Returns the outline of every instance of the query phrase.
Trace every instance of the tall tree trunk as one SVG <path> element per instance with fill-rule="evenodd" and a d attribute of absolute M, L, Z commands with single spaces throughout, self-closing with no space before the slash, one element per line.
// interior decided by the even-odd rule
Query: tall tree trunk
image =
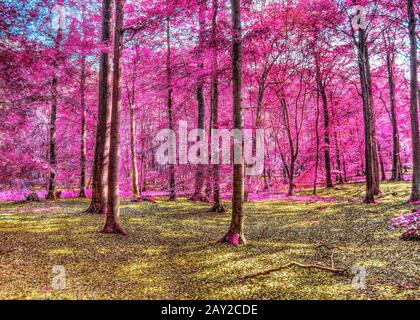
<path fill-rule="evenodd" d="M 322 100 L 323 112 L 324 134 L 324 144 L 325 142 L 324 151 L 325 170 L 326 176 L 326 187 L 329 188 L 333 187 L 332 177 L 331 170 L 330 144 L 330 128 L 329 130 L 330 125 L 328 107 L 327 95 L 325 85 L 322 80 L 320 72 L 319 62 L 317 57 L 315 60 L 316 64 L 316 71 L 317 87 L 320 94 Z"/>
<path fill-rule="evenodd" d="M 212 58 L 212 72 L 211 95 L 211 129 L 218 129 L 219 127 L 218 113 L 219 99 L 219 91 L 218 68 L 218 56 L 217 33 L 218 0 L 212 0 L 212 5 L 213 13 L 212 17 L 211 34 Z M 212 165 L 213 187 L 213 206 L 210 212 L 225 212 L 225 208 L 223 207 L 220 195 L 220 167 L 218 163 Z"/>
<path fill-rule="evenodd" d="M 49 161 L 50 169 L 48 187 L 47 199 L 56 199 L 56 186 L 57 164 L 56 130 L 57 111 L 58 101 L 58 84 L 59 80 L 58 71 L 60 55 L 59 53 L 61 49 L 61 44 L 63 36 L 63 32 L 62 28 L 63 24 L 61 13 L 60 13 L 57 32 L 55 40 L 55 44 L 56 56 L 54 57 L 53 66 L 55 74 L 53 77 L 51 84 L 51 108 L 50 113 L 49 148 Z M 63 6 L 63 0 L 58 0 L 57 4 Z"/>
<path fill-rule="evenodd" d="M 102 0 L 102 30 L 101 41 L 104 48 L 101 49 L 100 57 L 99 72 L 98 122 L 96 132 L 96 140 L 92 179 L 92 199 L 90 207 L 85 211 L 89 213 L 105 213 L 107 204 L 108 190 L 108 168 L 109 154 L 110 132 L 110 121 L 112 105 L 112 79 L 111 75 L 112 65 L 111 56 L 108 51 L 107 47 L 111 46 L 112 23 L 112 14 L 113 0 Z"/>
<path fill-rule="evenodd" d="M 108 180 L 109 184 L 108 193 L 108 199 L 106 209 L 106 220 L 105 225 L 102 230 L 103 233 L 118 233 L 126 235 L 127 233 L 124 229 L 120 221 L 119 190 L 119 178 L 120 156 L 120 116 L 122 89 L 122 52 L 123 34 L 122 30 L 124 18 L 124 12 L 125 0 L 115 0 L 115 20 L 113 60 L 113 79 L 112 102 L 111 125 L 111 130 L 108 173 Z"/>
<path fill-rule="evenodd" d="M 172 78 L 171 55 L 171 42 L 170 23 L 170 19 L 168 16 L 166 19 L 166 37 L 167 53 L 166 62 L 167 84 L 167 109 L 168 117 L 169 129 L 174 130 L 173 116 L 172 103 L 173 103 L 172 98 L 172 92 L 173 94 L 172 85 Z M 175 164 L 169 164 L 169 188 L 170 190 L 169 201 L 176 201 L 176 192 L 175 169 Z"/>
<path fill-rule="evenodd" d="M 57 160 L 56 151 L 56 130 L 57 108 L 57 97 L 58 77 L 54 76 L 52 81 L 51 96 L 50 126 L 49 135 L 50 133 L 49 140 L 49 158 L 50 170 L 48 186 L 48 190 L 47 199 L 55 199 L 56 189 Z"/>
<path fill-rule="evenodd" d="M 396 114 L 395 86 L 393 71 L 394 59 L 389 52 L 388 54 L 387 52 L 386 59 L 388 74 L 388 79 L 390 99 L 390 112 L 392 128 L 393 137 L 392 160 L 392 170 L 391 181 L 399 181 L 403 180 L 402 168 L 400 160 L 400 144 L 399 133 Z"/>
<path fill-rule="evenodd" d="M 205 104 L 203 90 L 203 77 L 201 74 L 198 76 L 197 83 L 196 94 L 198 109 L 197 128 L 204 131 L 205 125 Z M 194 194 L 192 195 L 191 200 L 198 201 L 207 201 L 206 197 L 202 193 L 204 182 L 204 164 L 198 164 L 196 170 L 195 177 L 195 181 Z M 199 4 L 199 43 L 198 41 L 199 50 L 202 50 L 204 43 L 205 3 L 203 0 L 201 0 Z M 198 72 L 202 73 L 203 68 L 202 57 L 200 52 L 199 57 Z M 205 137 L 200 137 L 201 140 Z"/>
<path fill-rule="evenodd" d="M 319 93 L 317 90 L 316 113 L 315 131 L 316 139 L 316 152 L 315 167 L 314 172 L 313 191 L 314 196 L 317 192 L 317 181 L 319 162 L 319 147 L 320 143 L 319 134 L 319 118 L 320 114 L 319 109 Z"/>
<path fill-rule="evenodd" d="M 410 200 L 414 202 L 420 200 L 420 136 L 418 112 L 418 103 L 417 105 L 418 96 L 417 61 L 417 46 L 416 23 L 416 18 L 414 14 L 414 0 L 408 0 L 407 5 L 409 24 L 410 52 L 410 110 L 411 122 L 412 144 L 413 169 L 412 186 Z"/>
<path fill-rule="evenodd" d="M 338 140 L 338 136 L 336 128 L 340 126 L 338 120 L 335 115 L 334 108 L 333 98 L 333 94 L 334 93 L 330 92 L 330 102 L 332 115 L 334 124 L 335 124 L 333 128 L 333 133 L 335 144 L 335 152 L 337 169 L 336 180 L 339 184 L 343 184 L 343 177 L 341 165 L 340 152 L 340 144 Z"/>
<path fill-rule="evenodd" d="M 130 140 L 131 162 L 131 168 L 132 186 L 132 190 L 134 199 L 138 199 L 141 196 L 139 187 L 138 178 L 137 152 L 136 144 L 137 146 L 136 130 L 135 103 L 135 94 L 136 90 L 135 85 L 135 75 L 133 75 L 132 86 L 132 92 L 130 96 L 130 93 L 128 98 L 130 107 Z"/>
<path fill-rule="evenodd" d="M 86 78 L 86 59 L 84 53 L 82 57 L 81 70 L 80 88 L 81 98 L 81 111 L 82 115 L 81 124 L 81 134 L 80 157 L 80 165 L 81 169 L 80 176 L 80 190 L 79 197 L 86 197 L 86 104 L 85 100 Z"/>
<path fill-rule="evenodd" d="M 364 61 L 366 65 L 366 71 L 368 94 L 369 104 L 371 107 L 371 128 L 372 132 L 371 136 L 372 140 L 372 157 L 373 165 L 374 187 L 374 194 L 377 195 L 381 193 L 380 189 L 379 166 L 378 146 L 376 134 L 376 117 L 372 89 L 371 70 L 370 66 L 370 62 L 367 43 L 365 41 L 365 48 L 364 53 L 365 57 Z"/>
<path fill-rule="evenodd" d="M 231 0 L 232 22 L 232 76 L 233 112 L 234 129 L 243 130 L 242 84 L 242 32 L 241 23 L 240 0 Z M 244 165 L 242 144 L 235 144 L 236 151 L 241 151 L 241 163 L 233 163 L 233 182 L 232 209 L 232 216 L 230 226 L 228 231 L 224 237 L 219 241 L 230 243 L 236 246 L 240 243 L 246 243 L 243 227 L 244 211 L 243 212 L 244 194 Z"/>
<path fill-rule="evenodd" d="M 368 64 L 366 60 L 368 56 L 367 52 L 366 34 L 364 29 L 359 28 L 358 31 L 357 41 L 355 34 L 354 39 L 357 49 L 360 80 L 362 92 L 364 124 L 365 156 L 366 193 L 365 198 L 365 203 L 374 203 L 375 185 L 374 152 L 374 147 L 372 123 L 373 111 L 373 107 L 371 103 L 368 76 Z M 352 3 L 357 4 L 355 0 Z"/>

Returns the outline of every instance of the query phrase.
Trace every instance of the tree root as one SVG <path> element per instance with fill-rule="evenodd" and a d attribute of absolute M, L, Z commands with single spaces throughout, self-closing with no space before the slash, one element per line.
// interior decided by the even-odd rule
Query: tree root
<path fill-rule="evenodd" d="M 244 235 L 242 234 L 234 233 L 229 230 L 226 234 L 225 236 L 224 236 L 216 242 L 218 243 L 225 244 L 223 243 L 234 245 L 232 246 L 236 247 L 240 244 L 247 244 L 247 241 Z"/>
<path fill-rule="evenodd" d="M 101 214 L 103 213 L 101 208 L 96 206 L 92 204 L 86 209 L 86 210 L 81 213 L 96 214 Z"/>
<path fill-rule="evenodd" d="M 141 196 L 136 198 L 130 201 L 133 202 L 148 202 L 155 203 L 157 202 L 156 198 L 155 198 L 151 196 Z"/>
<path fill-rule="evenodd" d="M 197 202 L 203 202 L 207 203 L 209 202 L 209 198 L 206 196 L 201 194 L 195 193 L 189 198 L 189 200 Z"/>
<path fill-rule="evenodd" d="M 334 273 L 347 274 L 349 273 L 346 269 L 338 269 L 331 267 L 315 264 L 303 264 L 293 261 L 292 261 L 281 267 L 261 272 L 246 276 L 242 279 L 248 279 L 253 278 L 259 276 L 265 275 L 279 271 L 293 266 L 297 266 L 297 267 L 310 269 L 311 268 L 322 270 Z"/>
<path fill-rule="evenodd" d="M 222 213 L 226 212 L 226 210 L 223 205 L 219 204 L 220 205 L 214 204 L 212 208 L 211 207 L 210 212 L 217 213 Z"/>
<path fill-rule="evenodd" d="M 107 233 L 120 234 L 126 236 L 128 235 L 127 231 L 118 223 L 115 223 L 111 225 L 106 224 L 100 232 L 103 233 Z"/>

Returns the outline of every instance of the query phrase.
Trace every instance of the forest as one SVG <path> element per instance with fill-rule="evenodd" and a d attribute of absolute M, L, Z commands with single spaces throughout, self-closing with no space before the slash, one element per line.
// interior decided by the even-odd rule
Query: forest
<path fill-rule="evenodd" d="M 420 299 L 420 91 L 418 76 L 420 40 L 420 0 L 169 0 L 0 0 L 0 299 L 83 299 L 188 300 L 219 299 L 283 300 Z"/>

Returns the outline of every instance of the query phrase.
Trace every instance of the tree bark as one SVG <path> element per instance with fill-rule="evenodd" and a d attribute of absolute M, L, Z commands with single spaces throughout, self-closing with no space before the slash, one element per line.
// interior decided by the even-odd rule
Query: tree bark
<path fill-rule="evenodd" d="M 86 198 L 86 103 L 85 99 L 86 79 L 86 59 L 84 54 L 82 54 L 81 71 L 80 87 L 81 101 L 80 100 L 81 106 L 81 111 L 82 115 L 81 124 L 81 134 L 80 157 L 80 165 L 81 169 L 80 176 L 80 190 L 79 197 Z"/>
<path fill-rule="evenodd" d="M 374 203 L 375 185 L 374 153 L 373 128 L 372 130 L 373 107 L 371 103 L 368 76 L 368 64 L 366 60 L 368 56 L 367 52 L 366 35 L 365 31 L 361 28 L 358 28 L 358 41 L 353 33 L 357 50 L 359 71 L 363 105 L 364 127 L 365 151 L 365 164 L 366 188 L 365 203 Z M 357 3 L 353 0 L 353 4 Z"/>
<path fill-rule="evenodd" d="M 231 0 L 232 32 L 232 75 L 233 115 L 234 128 L 242 131 L 244 122 L 243 117 L 242 94 L 242 32 L 241 21 L 240 0 Z M 243 208 L 244 198 L 244 171 L 243 150 L 242 145 L 235 144 L 235 148 L 240 148 L 241 154 L 241 163 L 233 163 L 233 184 L 232 207 L 232 216 L 230 226 L 228 232 L 219 242 L 230 243 L 236 246 L 240 243 L 246 243 L 243 227 L 244 212 Z"/>
<path fill-rule="evenodd" d="M 418 109 L 418 89 L 417 66 L 417 46 L 416 23 L 416 18 L 414 12 L 414 0 L 408 0 L 407 5 L 409 24 L 410 54 L 410 112 L 411 122 L 412 144 L 413 169 L 412 186 L 410 200 L 413 202 L 420 201 L 420 137 Z"/>
<path fill-rule="evenodd" d="M 205 104 L 203 90 L 203 78 L 201 74 L 198 76 L 197 83 L 196 94 L 198 110 L 197 127 L 199 129 L 204 130 L 205 126 Z M 202 191 L 204 183 L 204 164 L 198 164 L 196 168 L 195 179 L 195 184 L 194 193 L 190 199 L 196 201 L 207 201 L 206 196 L 202 194 Z M 202 49 L 204 44 L 204 29 L 205 2 L 201 0 L 199 4 L 199 43 L 198 41 L 199 49 L 199 53 Z M 203 67 L 202 58 L 200 52 L 199 57 L 198 72 L 202 73 Z"/>
<path fill-rule="evenodd" d="M 317 92 L 316 111 L 315 131 L 316 141 L 316 152 L 315 167 L 314 172 L 313 191 L 314 196 L 317 192 L 317 181 L 319 162 L 319 147 L 320 143 L 319 134 L 319 114 L 320 116 L 319 109 L 319 92 Z"/>
<path fill-rule="evenodd" d="M 390 112 L 392 128 L 393 137 L 392 160 L 392 170 L 391 181 L 399 181 L 403 180 L 402 168 L 400 160 L 400 144 L 399 133 L 396 114 L 395 86 L 394 77 L 393 72 L 394 58 L 390 53 L 387 53 L 386 58 L 387 67 L 388 73 L 388 79 L 390 99 Z"/>
<path fill-rule="evenodd" d="M 384 164 L 383 157 L 380 146 L 380 144 L 378 144 L 378 150 L 380 163 L 381 175 L 381 181 L 386 181 L 386 175 L 385 168 Z"/>
<path fill-rule="evenodd" d="M 218 113 L 219 99 L 219 91 L 218 68 L 218 57 L 217 34 L 217 26 L 218 4 L 218 0 L 212 0 L 212 6 L 213 10 L 211 32 L 212 58 L 212 72 L 211 95 L 211 129 L 218 129 L 219 127 Z M 211 212 L 217 212 L 217 213 L 226 211 L 222 204 L 220 193 L 220 168 L 219 164 L 212 165 L 213 187 L 213 207 L 211 208 Z"/>
<path fill-rule="evenodd" d="M 47 199 L 56 199 L 56 186 L 57 164 L 56 130 L 57 111 L 58 101 L 58 81 L 59 83 L 58 69 L 60 56 L 61 44 L 63 36 L 62 23 L 63 16 L 62 18 L 60 14 L 58 25 L 57 33 L 55 39 L 55 46 L 56 54 L 52 65 L 54 69 L 55 74 L 53 77 L 51 84 L 51 104 L 50 117 L 49 140 L 49 161 L 50 169 L 48 187 Z M 58 3 L 59 5 L 63 5 L 63 1 L 59 0 Z"/>
<path fill-rule="evenodd" d="M 113 68 L 113 83 L 112 102 L 111 125 L 111 130 L 108 173 L 109 188 L 108 189 L 108 198 L 106 210 L 106 220 L 105 225 L 102 230 L 103 233 L 119 233 L 125 235 L 127 234 L 120 221 L 119 190 L 119 178 L 120 156 L 120 116 L 122 89 L 122 48 L 123 36 L 122 29 L 123 25 L 125 0 L 115 0 L 115 18 Z"/>
<path fill-rule="evenodd" d="M 135 71 L 136 69 L 134 65 L 133 73 L 133 77 L 131 89 L 131 95 L 129 89 L 127 88 L 128 103 L 130 107 L 130 140 L 131 162 L 131 178 L 133 195 L 134 199 L 139 199 L 141 195 L 140 196 L 139 181 L 139 175 L 137 163 L 137 147 L 136 149 L 137 141 L 136 117 L 135 113 L 136 97 L 136 84 Z"/>
<path fill-rule="evenodd" d="M 333 129 L 333 133 L 335 144 L 335 149 L 336 163 L 337 167 L 336 180 L 338 184 L 342 184 L 344 183 L 343 178 L 341 162 L 340 155 L 340 145 L 336 128 L 340 126 L 337 117 L 335 116 L 333 100 L 333 94 L 334 93 L 330 92 L 330 99 L 331 109 L 334 125 Z"/>
<path fill-rule="evenodd" d="M 324 144 L 325 142 L 324 151 L 324 156 L 326 175 L 326 187 L 329 188 L 333 187 L 332 177 L 331 170 L 330 144 L 330 134 L 329 130 L 330 124 L 329 118 L 328 107 L 327 96 L 325 87 L 319 79 L 318 86 L 322 100 L 323 111 L 324 133 Z"/>
<path fill-rule="evenodd" d="M 168 16 L 166 19 L 166 38 L 167 52 L 166 63 L 167 85 L 167 108 L 169 129 L 174 130 L 173 116 L 172 103 L 173 103 L 172 96 L 173 91 L 172 86 L 172 78 L 171 55 L 171 42 L 170 23 L 170 19 Z M 176 192 L 175 169 L 175 164 L 169 164 L 169 188 L 170 190 L 169 201 L 176 201 Z"/>
<path fill-rule="evenodd" d="M 108 190 L 108 171 L 110 132 L 110 120 L 112 105 L 112 79 L 111 75 L 112 65 L 111 56 L 108 52 L 107 48 L 103 48 L 100 53 L 99 76 L 98 119 L 96 134 L 96 139 L 94 161 L 92 173 L 92 198 L 90 207 L 85 211 L 89 213 L 105 213 L 107 204 Z M 112 25 L 112 14 L 113 0 L 102 0 L 102 33 L 101 38 L 102 46 L 109 47 L 111 43 Z"/>

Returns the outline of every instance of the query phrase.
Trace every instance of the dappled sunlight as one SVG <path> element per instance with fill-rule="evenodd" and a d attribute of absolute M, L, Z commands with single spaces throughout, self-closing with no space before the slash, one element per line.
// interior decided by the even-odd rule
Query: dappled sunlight
<path fill-rule="evenodd" d="M 0 263 L 3 267 L 0 272 L 0 298 L 53 299 L 219 299 L 341 299 L 390 298 L 393 294 L 398 298 L 414 297 L 416 290 L 411 287 L 418 284 L 419 264 L 418 243 L 400 242 L 398 232 L 387 228 L 387 219 L 405 212 L 412 207 L 405 202 L 405 194 L 409 187 L 407 182 L 383 185 L 384 201 L 375 205 L 367 205 L 360 202 L 306 203 L 292 201 L 246 202 L 245 234 L 250 241 L 248 245 L 235 248 L 215 243 L 226 231 L 231 215 L 207 213 L 209 205 L 180 199 L 173 203 L 160 200 L 155 204 L 137 203 L 123 204 L 122 220 L 129 233 L 128 237 L 98 233 L 105 220 L 101 215 L 75 214 L 70 212 L 82 212 L 88 202 L 64 200 L 53 206 L 45 203 L 33 204 L 0 203 L 0 231 L 2 243 Z M 356 264 L 365 267 L 368 275 L 366 291 L 354 290 L 351 286 L 351 276 L 337 275 L 320 270 L 291 267 L 253 278 L 245 278 L 259 271 L 275 269 L 292 261 L 303 263 L 313 263 L 350 269 Z M 54 264 L 66 267 L 68 282 L 66 290 L 54 291 L 49 288 Z M 352 198 L 360 186 L 346 185 L 343 197 Z M 399 189 L 397 197 L 387 194 Z M 45 212 L 53 207 L 56 212 Z"/>

